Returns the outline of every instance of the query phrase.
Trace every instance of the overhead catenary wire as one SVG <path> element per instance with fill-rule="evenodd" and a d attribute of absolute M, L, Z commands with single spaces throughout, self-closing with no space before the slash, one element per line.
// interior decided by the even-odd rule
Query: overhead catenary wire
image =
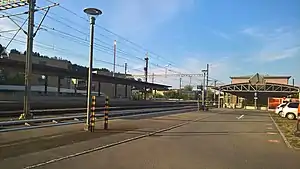
<path fill-rule="evenodd" d="M 109 30 L 106 28 L 97 24 L 95 26 L 121 39 L 128 43 L 133 45 L 141 49 L 142 49 L 143 52 L 148 52 L 156 56 L 157 56 L 156 59 L 160 58 L 164 60 L 168 63 L 172 63 L 171 64 L 175 65 L 177 64 L 173 62 L 173 61 L 165 59 L 165 58 L 148 49 L 147 49 L 144 47 L 136 43 L 131 41 L 124 37 L 110 30 Z M 85 22 L 89 22 L 90 21 L 86 18 L 80 15 L 65 7 L 60 4 L 58 7 L 64 10 L 81 19 L 85 21 Z M 45 0 L 51 3 L 56 3 L 50 0 Z"/>
<path fill-rule="evenodd" d="M 71 39 L 76 39 L 77 43 L 79 39 L 79 41 L 83 41 L 87 43 L 88 43 L 87 39 L 82 38 L 66 32 L 53 28 L 52 28 L 48 26 L 42 25 L 44 26 L 41 26 L 43 30 L 49 31 L 48 30 L 54 31 L 61 34 L 69 36 L 66 38 Z M 124 55 L 131 56 L 141 61 L 144 61 L 143 58 L 138 57 L 134 55 L 129 54 L 125 52 L 121 49 L 118 48 L 117 50 L 118 54 Z M 152 62 L 149 64 L 159 68 L 164 68 L 164 67 L 159 65 Z M 93 44 L 96 46 L 100 46 L 107 49 L 109 49 L 111 48 L 97 43 Z M 116 56 L 118 57 L 129 61 L 129 60 L 133 61 L 132 60 L 126 57 L 124 57 Z M 76 32 L 79 32 L 84 35 L 88 35 L 87 34 L 81 31 L 76 29 Z M 23 19 L 22 17 L 18 16 L 15 17 Z M 72 27 L 68 27 L 73 29 L 75 29 Z M 55 20 L 57 19 L 51 18 Z M 75 41 L 73 40 L 72 40 L 73 42 Z M 79 42 L 80 43 L 82 44 L 83 43 Z M 61 21 L 60 23 L 62 23 Z"/>
<path fill-rule="evenodd" d="M 69 54 L 73 54 L 71 55 L 79 58 L 87 57 L 86 58 L 88 57 L 82 54 L 78 54 L 71 51 L 67 49 L 61 48 L 53 48 L 52 46 L 46 45 L 42 43 L 35 43 L 35 46 L 42 48 L 46 50 L 56 51 L 62 53 Z M 96 61 L 112 65 L 114 64 L 111 62 L 110 62 L 103 60 L 99 59 L 95 59 L 95 61 Z M 15 39 L 12 41 L 15 41 L 22 44 L 26 44 L 26 41 L 23 41 L 19 39 Z M 0 38 L 10 39 L 10 37 L 8 37 L 1 35 Z M 116 64 L 116 66 L 120 67 L 124 67 L 124 65 Z"/>
<path fill-rule="evenodd" d="M 103 27 L 96 24 L 96 27 L 98 27 L 123 40 L 141 49 L 140 51 L 148 52 L 158 57 L 159 58 L 166 59 L 153 52 L 148 50 L 142 46 L 139 45 L 115 33 Z M 105 53 L 109 53 L 113 46 L 108 43 L 96 38 L 96 40 L 94 40 L 103 44 L 100 44 L 96 43 L 95 46 L 96 46 L 104 49 L 99 49 L 97 50 Z M 143 61 L 143 58 L 141 58 L 135 55 L 130 54 L 123 50 L 118 48 L 118 53 L 117 57 L 118 57 L 125 60 L 132 61 L 132 59 L 125 57 L 121 57 L 126 55 L 127 56 L 131 57 L 132 56 L 138 60 Z M 87 33 L 80 30 L 74 27 L 69 25 L 69 26 L 63 22 L 62 22 L 55 18 L 51 16 L 47 16 L 54 21 L 64 25 L 65 26 L 67 26 L 76 32 L 81 34 L 87 37 Z M 85 18 L 80 15 L 77 14 L 71 10 L 60 5 L 59 8 L 61 8 L 78 17 L 85 20 L 87 22 L 89 22 L 88 18 Z M 87 42 L 87 39 L 82 38 L 78 39 L 79 38 L 73 35 L 68 35 L 70 40 L 71 39 L 77 38 L 77 43 Z M 165 69 L 165 67 L 155 63 L 153 61 L 149 63 L 149 64 L 162 69 Z M 62 19 L 72 21 L 69 19 L 61 17 L 58 17 Z M 107 38 L 111 38 L 102 34 L 98 34 Z M 60 31 L 59 33 L 64 34 L 68 32 Z M 172 63 L 171 65 L 175 65 L 175 64 L 169 61 L 168 62 L 168 63 Z M 57 33 L 57 29 L 53 30 L 54 29 L 51 29 Z M 136 48 L 130 47 L 134 50 Z M 51 1 L 47 1 L 53 3 L 55 3 Z M 55 14 L 52 11 L 51 14 Z M 21 17 L 19 16 L 14 16 L 17 17 Z"/>

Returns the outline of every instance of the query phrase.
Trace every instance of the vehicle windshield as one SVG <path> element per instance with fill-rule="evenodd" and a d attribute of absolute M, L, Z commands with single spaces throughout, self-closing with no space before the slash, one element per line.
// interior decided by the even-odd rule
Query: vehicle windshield
<path fill-rule="evenodd" d="M 283 104 L 278 107 L 285 107 L 286 105 L 287 104 Z"/>

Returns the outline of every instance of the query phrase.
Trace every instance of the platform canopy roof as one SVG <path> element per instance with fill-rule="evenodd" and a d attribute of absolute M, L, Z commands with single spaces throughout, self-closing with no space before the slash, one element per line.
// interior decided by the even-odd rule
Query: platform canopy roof
<path fill-rule="evenodd" d="M 39 64 L 32 64 L 32 70 L 34 74 L 38 74 L 52 76 L 67 77 L 81 79 L 86 79 L 87 77 L 88 70 L 86 69 L 83 71 L 77 71 L 60 68 L 45 65 Z M 137 81 L 133 79 L 127 79 L 118 77 L 106 76 L 108 75 L 93 74 L 93 81 L 97 81 L 107 83 L 120 84 L 125 85 L 129 85 L 134 86 L 138 88 L 144 88 L 144 87 L 156 89 L 161 89 L 166 90 L 171 87 L 171 86 L 160 84 L 150 83 L 139 81 Z M 24 71 L 25 67 L 25 63 L 21 61 L 17 61 L 5 58 L 0 58 L 0 67 L 9 67 L 20 71 Z"/>
<path fill-rule="evenodd" d="M 214 88 L 223 92 L 233 94 L 242 97 L 251 97 L 255 94 L 253 93 L 258 93 L 259 95 L 263 95 L 266 97 L 282 97 L 298 93 L 300 92 L 300 87 L 286 84 L 272 83 L 268 82 L 267 83 L 265 79 L 270 78 L 286 78 L 288 79 L 292 76 L 269 76 L 261 75 L 257 73 L 257 74 L 251 76 L 247 76 L 231 77 L 232 79 L 235 78 L 247 79 L 248 77 L 248 82 L 228 84 Z"/>

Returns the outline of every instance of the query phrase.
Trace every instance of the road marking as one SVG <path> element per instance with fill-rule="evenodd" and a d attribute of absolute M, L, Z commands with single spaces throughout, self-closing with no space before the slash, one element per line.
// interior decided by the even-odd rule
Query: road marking
<path fill-rule="evenodd" d="M 275 143 L 280 143 L 280 141 L 278 140 L 268 140 L 268 142 Z"/>
<path fill-rule="evenodd" d="M 244 115 L 243 115 L 240 116 L 235 118 L 240 119 L 244 117 Z"/>
<path fill-rule="evenodd" d="M 195 119 L 196 120 L 191 120 L 187 122 L 179 123 L 181 124 L 174 125 L 170 127 L 162 129 L 152 132 L 142 135 L 141 135 L 131 138 L 116 142 L 102 146 L 90 149 L 80 152 L 57 158 L 40 163 L 28 166 L 23 168 L 24 169 L 29 169 L 38 167 L 61 161 L 79 156 L 97 151 L 116 146 L 122 144 L 127 143 L 132 141 L 141 139 L 146 137 L 153 136 L 153 135 L 167 131 L 187 125 L 193 122 L 197 122 L 197 121 L 206 119 L 215 115 L 218 115 L 219 113 L 212 115 Z"/>
<path fill-rule="evenodd" d="M 272 132 L 268 132 L 265 134 L 272 135 L 276 135 L 278 133 Z"/>
<path fill-rule="evenodd" d="M 265 125 L 267 126 L 272 126 L 274 124 L 269 123 L 267 124 Z"/>
<path fill-rule="evenodd" d="M 274 128 L 271 127 L 267 127 L 268 130 L 272 130 Z"/>

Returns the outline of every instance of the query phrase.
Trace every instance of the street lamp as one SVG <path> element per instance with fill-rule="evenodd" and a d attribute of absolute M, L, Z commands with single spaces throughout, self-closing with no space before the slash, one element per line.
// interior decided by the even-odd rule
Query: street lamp
<path fill-rule="evenodd" d="M 98 9 L 94 8 L 85 8 L 84 11 L 90 18 L 90 52 L 89 61 L 88 78 L 88 82 L 87 101 L 87 111 L 86 126 L 86 130 L 89 131 L 91 130 L 90 118 L 91 112 L 91 93 L 92 79 L 93 61 L 93 53 L 94 35 L 94 28 L 96 16 L 98 16 L 102 14 L 102 11 Z"/>

